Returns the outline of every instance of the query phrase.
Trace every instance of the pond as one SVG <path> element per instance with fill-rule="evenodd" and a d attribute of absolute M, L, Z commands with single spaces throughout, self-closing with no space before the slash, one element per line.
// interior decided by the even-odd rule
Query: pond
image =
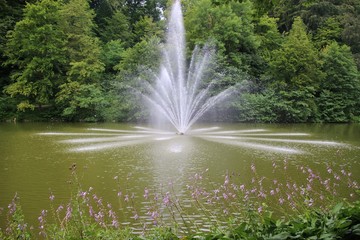
<path fill-rule="evenodd" d="M 5 208 L 0 218 L 0 227 L 4 227 L 4 219 L 7 206 L 16 193 L 19 197 L 27 222 L 37 227 L 37 219 L 42 209 L 49 209 L 52 203 L 49 199 L 49 195 L 55 195 L 55 204 L 66 204 L 75 188 L 80 184 L 82 189 L 93 188 L 97 195 L 102 197 L 103 201 L 117 205 L 119 197 L 135 202 L 132 207 L 116 206 L 129 212 L 130 217 L 124 218 L 123 224 L 134 224 L 135 220 L 132 216 L 135 208 L 138 214 L 146 215 L 149 210 L 145 208 L 144 190 L 164 194 L 169 191 L 186 202 L 186 193 L 193 190 L 192 184 L 199 178 L 203 178 L 204 184 L 212 188 L 216 182 L 221 184 L 231 175 L 250 186 L 254 180 L 254 171 L 257 178 L 278 179 L 288 177 L 295 180 L 308 177 L 308 171 L 315 171 L 329 176 L 323 177 L 323 181 L 331 177 L 334 186 L 345 184 L 335 191 L 339 198 L 351 198 L 349 181 L 360 182 L 360 124 L 211 124 L 193 126 L 191 131 L 184 135 L 177 134 L 170 130 L 156 130 L 144 125 L 109 123 L 94 124 L 84 123 L 1 123 L 0 128 L 0 207 Z M 74 179 L 72 172 L 76 172 L 78 180 Z M 193 218 L 203 218 L 199 214 Z M 335 178 L 341 178 L 337 184 Z M 270 196 L 270 189 L 266 194 Z"/>

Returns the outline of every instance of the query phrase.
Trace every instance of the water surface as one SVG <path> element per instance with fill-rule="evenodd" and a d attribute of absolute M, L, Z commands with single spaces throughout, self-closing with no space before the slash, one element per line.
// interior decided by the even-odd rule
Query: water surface
<path fill-rule="evenodd" d="M 21 204 L 28 222 L 35 225 L 37 217 L 41 210 L 50 206 L 49 196 L 54 193 L 56 204 L 66 203 L 74 186 L 70 168 L 75 164 L 77 174 L 84 189 L 91 187 L 107 201 L 115 201 L 119 190 L 133 194 L 141 202 L 144 189 L 166 189 L 170 183 L 180 195 L 191 181 L 191 177 L 208 169 L 207 176 L 209 182 L 222 182 L 226 172 L 235 172 L 244 182 L 250 182 L 252 175 L 250 169 L 251 164 L 255 164 L 258 174 L 266 176 L 271 174 L 273 164 L 285 161 L 294 166 L 304 165 L 325 172 L 328 165 L 351 169 L 354 180 L 360 181 L 360 124 L 289 124 L 285 125 L 243 124 L 197 125 L 187 135 L 178 135 L 172 130 L 160 131 L 152 129 L 148 126 L 131 124 L 91 124 L 79 123 L 75 124 L 55 123 L 19 123 L 15 124 L 3 123 L 0 126 L 0 207 L 6 208 L 16 192 L 21 199 Z M 295 179 L 299 175 L 296 167 L 288 169 Z M 347 190 L 343 189 L 344 197 Z"/>

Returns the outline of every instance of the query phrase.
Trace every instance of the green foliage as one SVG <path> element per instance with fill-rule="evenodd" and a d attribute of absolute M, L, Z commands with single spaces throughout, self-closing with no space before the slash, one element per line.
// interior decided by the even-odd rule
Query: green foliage
<path fill-rule="evenodd" d="M 280 90 L 296 90 L 302 87 L 313 87 L 315 90 L 324 73 L 319 70 L 320 63 L 318 55 L 316 50 L 310 41 L 306 33 L 306 28 L 301 19 L 302 18 L 296 18 L 292 28 L 289 34 L 285 39 L 285 41 L 281 48 L 273 52 L 273 56 L 269 64 L 270 66 L 269 72 L 274 84 L 275 89 Z"/>
<path fill-rule="evenodd" d="M 27 225 L 25 221 L 25 217 L 22 211 L 19 198 L 16 193 L 11 203 L 8 205 L 7 220 L 6 231 L 2 232 L 1 230 L 0 234 L 0 238 L 7 240 L 18 239 L 22 239 L 26 240 L 28 239 L 32 239 L 32 236 Z"/>
<path fill-rule="evenodd" d="M 360 91 L 360 76 L 353 58 L 352 57 L 349 47 L 345 45 L 339 46 L 335 41 L 323 50 L 322 55 L 323 64 L 322 68 L 326 75 L 323 81 L 321 82 L 319 98 L 317 99 L 320 112 L 320 120 L 328 122 L 346 122 L 350 121 L 352 117 L 358 115 L 359 112 L 356 105 L 358 102 Z"/>
<path fill-rule="evenodd" d="M 13 120 L 17 115 L 16 116 L 16 111 L 17 109 L 15 100 L 9 96 L 3 95 L 5 96 L 0 96 L 0 121 L 10 120 L 11 119 Z"/>
<path fill-rule="evenodd" d="M 277 19 L 269 17 L 265 15 L 260 18 L 259 17 L 259 21 L 256 26 L 255 31 L 257 35 L 260 42 L 260 45 L 258 50 L 258 54 L 266 61 L 270 61 L 271 59 L 271 52 L 280 48 L 283 41 L 283 39 L 280 33 L 278 32 L 276 23 Z"/>
<path fill-rule="evenodd" d="M 356 202 L 354 205 L 344 206 L 343 202 L 338 204 L 330 211 L 309 211 L 298 216 L 294 217 L 287 221 L 281 219 L 275 220 L 270 214 L 264 215 L 253 214 L 254 219 L 248 221 L 244 221 L 240 224 L 234 227 L 230 227 L 227 231 L 222 230 L 218 231 L 214 231 L 209 234 L 199 234 L 191 237 L 190 239 L 246 239 L 250 240 L 254 239 L 280 240 L 293 239 L 324 239 L 328 240 L 333 239 L 358 239 L 360 235 L 360 223 L 359 219 L 360 209 L 360 203 Z"/>
<path fill-rule="evenodd" d="M 347 44 L 351 49 L 356 59 L 357 65 L 359 68 L 360 64 L 359 56 L 360 44 L 358 33 L 360 25 L 360 6 L 359 1 L 355 0 L 344 1 L 330 0 L 323 1 L 319 0 L 307 1 L 289 0 L 281 0 L 279 1 L 273 1 L 274 6 L 269 12 L 271 15 L 279 18 L 279 28 L 281 32 L 288 32 L 291 28 L 293 21 L 296 17 L 301 17 L 304 21 L 311 35 L 313 35 L 316 41 L 328 41 L 335 40 L 342 44 Z"/>
<path fill-rule="evenodd" d="M 278 121 L 278 116 L 274 110 L 279 102 L 275 95 L 274 97 L 274 92 L 270 92 L 262 94 L 242 94 L 238 100 L 233 104 L 238 113 L 237 116 L 237 120 L 241 122 L 265 122 L 270 123 Z"/>
<path fill-rule="evenodd" d="M 72 0 L 63 5 L 59 13 L 61 18 L 60 27 L 61 29 L 66 35 L 67 40 L 66 45 L 68 68 L 66 72 L 68 76 L 68 81 L 92 82 L 96 80 L 97 74 L 104 70 L 104 65 L 100 60 L 100 56 L 101 50 L 99 45 L 100 43 L 98 39 L 93 36 L 94 21 L 93 23 L 94 14 L 93 10 L 91 10 L 87 0 Z"/>
<path fill-rule="evenodd" d="M 159 49 L 160 39 L 156 37 L 151 38 L 143 40 L 131 48 L 126 49 L 122 54 L 122 60 L 119 64 L 114 67 L 115 70 L 122 72 L 133 73 L 137 71 L 139 67 L 147 67 L 155 70 L 159 63 L 160 57 Z M 139 64 L 141 61 L 141 65 Z"/>
<path fill-rule="evenodd" d="M 319 48 L 322 48 L 328 45 L 333 41 L 339 41 L 339 40 L 341 36 L 341 30 L 340 23 L 337 19 L 333 18 L 329 18 L 324 21 L 324 23 L 317 29 L 317 33 L 314 37 L 315 43 Z"/>
<path fill-rule="evenodd" d="M 163 227 L 158 227 L 150 230 L 149 233 L 142 239 L 155 239 L 172 240 L 176 240 L 180 239 L 173 231 L 171 228 Z"/>
<path fill-rule="evenodd" d="M 137 96 L 130 94 L 131 87 L 143 92 L 143 86 L 138 84 L 138 79 L 150 78 L 144 69 L 148 68 L 156 73 L 160 57 L 158 44 L 163 41 L 166 18 L 171 2 L 163 0 L 90 0 L 38 0 L 18 1 L 0 0 L 0 87 L 3 93 L 0 100 L 0 119 L 25 118 L 38 119 L 32 115 L 51 118 L 79 120 L 90 119 L 119 120 L 143 119 L 147 114 Z M 257 0 L 183 0 L 188 54 L 197 45 L 203 45 L 211 41 L 217 48 L 217 62 L 211 70 L 219 75 L 212 91 L 217 92 L 230 85 L 241 83 L 247 74 L 252 86 L 244 96 L 236 98 L 230 108 L 236 112 L 233 118 L 225 117 L 230 120 L 264 122 L 306 122 L 310 121 L 337 122 L 358 121 L 360 106 L 358 80 L 360 64 L 360 4 L 358 0 L 339 1 Z M 77 100 L 70 101 L 71 97 L 65 94 L 76 94 Z M 229 106 L 218 107 L 219 112 L 228 110 Z M 101 100 L 97 94 L 102 94 Z"/>
<path fill-rule="evenodd" d="M 118 76 L 111 80 L 108 88 L 108 92 L 105 97 L 105 104 L 103 108 L 99 109 L 99 114 L 103 120 L 108 121 L 127 122 L 131 121 L 144 120 L 147 113 L 143 106 L 140 104 L 141 100 L 140 96 L 136 94 L 134 90 L 129 84 L 135 84 L 132 83 L 133 79 L 129 76 L 128 78 Z"/>
<path fill-rule="evenodd" d="M 324 75 L 320 68 L 321 63 L 317 52 L 306 33 L 305 26 L 300 18 L 296 18 L 292 28 L 289 34 L 286 38 L 280 49 L 273 51 L 272 58 L 269 63 L 269 70 L 268 74 L 269 78 L 269 86 L 275 90 L 281 101 L 281 106 L 276 110 L 282 122 L 302 122 L 311 120 L 316 113 L 315 94 Z"/>
<path fill-rule="evenodd" d="M 93 36 L 94 20 L 94 11 L 90 7 L 86 0 L 72 0 L 64 4 L 59 12 L 61 19 L 59 26 L 66 35 L 66 47 L 67 65 L 65 69 L 67 77 L 66 82 L 59 86 L 59 91 L 56 95 L 56 103 L 61 105 L 64 109 L 63 114 L 67 119 L 74 120 L 96 121 L 100 118 L 96 114 L 96 109 L 101 108 L 104 103 L 103 93 L 99 81 L 100 73 L 104 71 L 104 64 L 100 59 L 101 54 L 100 41 Z"/>
<path fill-rule="evenodd" d="M 295 239 L 358 239 L 360 235 L 360 202 L 356 202 L 352 204 L 337 203 L 331 211 L 310 210 L 300 215 L 295 216 L 288 220 L 274 218 L 271 213 L 267 213 L 259 214 L 255 211 L 248 211 L 249 218 L 236 225 L 230 220 L 225 227 L 219 228 L 214 228 L 211 232 L 207 233 L 188 234 L 180 238 L 175 233 L 173 229 L 164 226 L 153 228 L 142 235 L 135 235 L 129 228 L 121 229 L 117 229 L 110 226 L 102 226 L 87 216 L 86 212 L 80 213 L 88 208 L 89 202 L 81 196 L 82 192 L 78 192 L 76 197 L 66 206 L 68 213 L 71 211 L 71 215 L 68 215 L 69 219 L 66 219 L 65 213 L 61 214 L 58 210 L 53 212 L 54 217 L 57 218 L 56 223 L 43 225 L 46 227 L 43 232 L 47 238 L 54 239 L 140 239 L 144 240 L 149 239 L 193 239 L 213 240 L 222 239 L 245 239 L 249 240 L 256 239 L 278 240 Z M 8 216 L 8 232 L 0 232 L 1 239 L 35 239 L 26 226 L 20 205 L 17 203 L 15 212 Z"/>
<path fill-rule="evenodd" d="M 122 41 L 126 48 L 132 45 L 133 37 L 132 35 L 130 23 L 128 19 L 122 11 L 116 11 L 111 17 L 107 17 L 104 19 L 105 23 L 104 27 L 101 29 L 99 29 L 100 35 L 102 40 L 106 43 L 110 41 L 117 40 Z"/>
<path fill-rule="evenodd" d="M 5 51 L 6 47 L 7 37 L 6 39 L 7 32 L 13 29 L 17 21 L 21 20 L 22 9 L 25 5 L 23 2 L 19 1 L 0 0 L 0 89 L 9 84 L 10 84 L 10 80 L 9 76 L 11 71 L 11 66 L 1 66 L 2 63 L 6 61 Z"/>
<path fill-rule="evenodd" d="M 102 49 L 101 59 L 105 66 L 107 72 L 114 72 L 114 67 L 121 61 L 124 50 L 123 43 L 119 40 L 113 40 L 108 42 L 107 42 L 103 48 Z"/>
<path fill-rule="evenodd" d="M 64 108 L 62 115 L 68 120 L 75 121 L 83 120 L 81 121 L 97 121 L 102 120 L 102 116 L 97 115 L 107 104 L 104 95 L 100 86 L 95 84 L 83 84 L 74 81 L 74 82 L 67 83 L 61 86 L 61 90 L 58 95 L 57 104 L 62 105 Z"/>
<path fill-rule="evenodd" d="M 158 22 L 161 18 L 161 12 L 159 8 L 165 6 L 166 2 L 165 0 L 149 0 L 145 1 L 141 0 L 124 0 L 124 9 L 127 16 L 129 17 L 131 24 L 134 24 L 139 21 L 142 17 L 147 16 L 151 17 L 152 18 Z"/>
<path fill-rule="evenodd" d="M 231 65 L 243 70 L 248 71 L 255 51 L 259 45 L 259 41 L 254 33 L 253 16 L 253 9 L 250 1 L 232 1 L 219 4 L 213 4 L 211 0 L 202 0 L 194 3 L 192 8 L 187 9 L 185 16 L 185 22 L 187 33 L 188 42 L 190 43 L 190 49 L 193 49 L 195 45 L 199 44 L 203 45 L 210 40 L 214 41 L 220 53 L 224 54 Z"/>
<path fill-rule="evenodd" d="M 132 47 L 120 52 L 118 56 L 121 60 L 113 67 L 117 72 L 117 76 L 108 76 L 113 78 L 108 80 L 107 93 L 106 100 L 108 104 L 107 109 L 103 109 L 102 114 L 107 121 L 126 121 L 143 120 L 148 113 L 145 107 L 141 104 L 142 102 L 139 93 L 143 91 L 144 87 L 141 82 L 145 80 L 149 80 L 149 75 L 153 76 L 151 73 L 157 71 L 160 60 L 160 53 L 159 49 L 160 39 L 156 37 L 146 38 Z M 139 65 L 140 61 L 144 64 Z"/>
<path fill-rule="evenodd" d="M 56 26 L 59 20 L 58 12 L 60 5 L 57 1 L 49 0 L 44 0 L 34 4 L 27 4 L 24 13 L 24 18 L 16 24 L 15 29 L 8 34 L 8 41 L 5 52 L 7 59 L 6 64 L 13 65 L 17 67 L 11 76 L 13 82 L 5 88 L 6 93 L 14 97 L 19 97 L 20 101 L 18 106 L 19 110 L 32 109 L 37 105 L 49 104 L 58 86 L 62 79 L 62 74 L 60 66 L 66 62 L 64 51 L 65 44 L 63 32 Z"/>
<path fill-rule="evenodd" d="M 139 21 L 134 24 L 134 42 L 138 43 L 145 39 L 148 39 L 154 37 L 162 37 L 163 34 L 157 23 L 153 21 L 153 18 L 147 16 L 143 16 Z"/>

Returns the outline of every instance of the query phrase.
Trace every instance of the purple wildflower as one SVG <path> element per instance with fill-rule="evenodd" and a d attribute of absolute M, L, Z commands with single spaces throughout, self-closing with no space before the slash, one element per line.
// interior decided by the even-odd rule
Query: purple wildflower
<path fill-rule="evenodd" d="M 58 213 L 63 210 L 64 206 L 63 208 L 63 205 L 59 205 L 59 206 L 56 211 Z"/>
<path fill-rule="evenodd" d="M 55 197 L 52 193 L 49 197 L 50 201 L 52 201 L 56 198 Z"/>
<path fill-rule="evenodd" d="M 251 167 L 252 172 L 256 173 L 254 172 L 256 172 L 256 168 L 254 162 L 253 164 L 252 162 Z"/>
<path fill-rule="evenodd" d="M 112 223 L 111 226 L 113 226 L 115 228 L 119 228 L 119 223 L 116 219 L 112 219 Z"/>
<path fill-rule="evenodd" d="M 163 200 L 164 205 L 168 206 L 170 203 L 170 194 L 171 193 L 167 192 L 164 197 Z"/>
<path fill-rule="evenodd" d="M 72 208 L 70 204 L 69 205 L 68 203 L 67 208 L 66 214 L 64 220 L 65 218 L 65 222 L 68 222 L 72 216 Z"/>
<path fill-rule="evenodd" d="M 144 190 L 144 195 L 143 195 L 145 199 L 148 199 L 149 191 L 146 187 Z"/>

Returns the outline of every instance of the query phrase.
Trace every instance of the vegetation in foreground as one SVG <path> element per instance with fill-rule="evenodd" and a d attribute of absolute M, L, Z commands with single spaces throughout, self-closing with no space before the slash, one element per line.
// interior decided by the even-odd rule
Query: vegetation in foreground
<path fill-rule="evenodd" d="M 70 200 L 66 204 L 55 205 L 55 196 L 51 194 L 49 198 L 50 204 L 50 210 L 43 209 L 38 217 L 38 226 L 28 226 L 25 222 L 17 194 L 1 217 L 6 217 L 6 228 L 0 230 L 0 239 L 188 239 L 360 239 L 360 215 L 359 186 L 357 182 L 353 180 L 350 172 L 343 168 L 336 170 L 331 166 L 327 166 L 326 173 L 321 175 L 308 167 L 298 166 L 302 180 L 297 181 L 287 176 L 285 181 L 280 181 L 279 174 L 286 174 L 287 162 L 280 166 L 274 163 L 273 168 L 276 178 L 272 179 L 259 176 L 254 164 L 250 167 L 254 178 L 248 183 L 241 182 L 239 176 L 232 174 L 226 174 L 223 183 L 205 187 L 206 177 L 206 172 L 193 175 L 190 180 L 191 184 L 187 186 L 188 199 L 180 198 L 171 187 L 166 192 L 145 188 L 140 200 L 144 204 L 140 207 L 134 202 L 140 199 L 126 189 L 117 193 L 119 207 L 114 207 L 96 194 L 95 190 L 91 188 L 84 190 L 78 181 L 75 168 L 72 172 L 76 187 Z M 200 223 L 193 218 L 194 214 L 200 214 L 205 221 Z M 133 223 L 132 227 L 123 227 L 123 222 L 128 222 L 130 218 Z M 346 196 L 338 191 L 347 187 Z M 191 208 L 185 206 L 190 202 Z"/>

